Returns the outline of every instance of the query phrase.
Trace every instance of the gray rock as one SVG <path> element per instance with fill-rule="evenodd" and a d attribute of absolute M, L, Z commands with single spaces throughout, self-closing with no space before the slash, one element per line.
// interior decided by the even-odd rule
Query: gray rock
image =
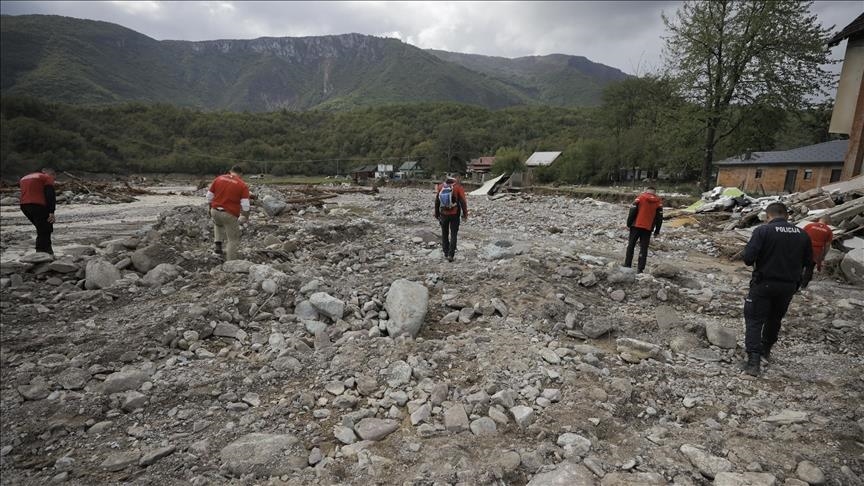
<path fill-rule="evenodd" d="M 137 390 L 140 386 L 150 378 L 150 373 L 143 370 L 132 369 L 113 373 L 107 376 L 102 385 L 102 392 L 106 394 L 118 393 L 131 390 Z"/>
<path fill-rule="evenodd" d="M 679 276 L 680 272 L 679 268 L 666 262 L 663 262 L 659 264 L 652 270 L 652 274 L 656 277 L 660 277 L 669 279 L 673 279 Z"/>
<path fill-rule="evenodd" d="M 157 461 L 172 454 L 176 451 L 176 446 L 170 445 L 160 448 L 159 448 L 144 454 L 139 461 L 139 466 L 145 467 L 153 464 Z"/>
<path fill-rule="evenodd" d="M 714 486 L 773 486 L 777 485 L 775 476 L 767 473 L 748 472 L 744 473 L 719 472 L 714 480 Z"/>
<path fill-rule="evenodd" d="M 247 333 L 235 325 L 227 322 L 219 322 L 213 330 L 213 336 L 232 338 L 242 342 L 247 338 Z"/>
<path fill-rule="evenodd" d="M 730 471 L 733 467 L 730 461 L 719 457 L 714 456 L 701 449 L 689 444 L 683 444 L 679 450 L 689 460 L 691 464 L 699 470 L 701 474 L 709 478 L 714 478 L 718 473 Z"/>
<path fill-rule="evenodd" d="M 626 361 L 638 361 L 650 358 L 660 361 L 665 361 L 662 350 L 659 346 L 647 342 L 629 338 L 620 338 L 616 340 L 617 350 Z"/>
<path fill-rule="evenodd" d="M 591 287 L 597 284 L 599 280 L 594 273 L 589 271 L 581 278 L 579 282 L 581 286 L 587 287 Z"/>
<path fill-rule="evenodd" d="M 130 412 L 140 409 L 145 407 L 148 401 L 148 397 L 141 393 L 133 390 L 128 392 L 125 397 L 121 408 L 125 411 Z"/>
<path fill-rule="evenodd" d="M 390 365 L 387 372 L 387 382 L 390 387 L 395 388 L 409 383 L 412 375 L 412 367 L 403 361 L 397 360 Z"/>
<path fill-rule="evenodd" d="M 864 251 L 858 250 L 847 252 L 840 264 L 840 268 L 847 281 L 856 285 L 864 285 Z"/>
<path fill-rule="evenodd" d="M 321 332 L 326 332 L 327 328 L 328 327 L 326 323 L 319 321 L 303 321 L 304 326 L 307 332 L 312 335 L 316 335 Z"/>
<path fill-rule="evenodd" d="M 658 326 L 662 330 L 668 330 L 682 328 L 684 327 L 684 323 L 674 308 L 662 304 L 655 309 L 655 316 Z"/>
<path fill-rule="evenodd" d="M 597 483 L 595 477 L 584 465 L 567 462 L 563 462 L 551 471 L 535 475 L 527 484 L 527 486 L 595 486 Z"/>
<path fill-rule="evenodd" d="M 611 284 L 629 284 L 635 282 L 636 278 L 636 273 L 635 269 L 624 267 L 619 267 L 616 269 L 607 276 L 607 281 Z"/>
<path fill-rule="evenodd" d="M 91 290 L 108 288 L 114 285 L 114 283 L 122 277 L 120 271 L 112 264 L 106 260 L 101 258 L 95 258 L 88 261 L 85 270 L 85 288 Z"/>
<path fill-rule="evenodd" d="M 584 323 L 582 327 L 582 331 L 588 338 L 596 339 L 610 332 L 613 328 L 614 324 L 610 319 L 602 317 L 595 317 Z"/>
<path fill-rule="evenodd" d="M 119 471 L 131 465 L 137 464 L 141 454 L 134 452 L 128 452 L 126 453 L 120 453 L 109 456 L 101 465 L 102 468 L 110 472 L 114 472 Z"/>
<path fill-rule="evenodd" d="M 141 280 L 145 285 L 157 287 L 161 286 L 176 279 L 180 274 L 180 267 L 172 264 L 165 263 L 161 263 L 149 271 Z"/>
<path fill-rule="evenodd" d="M 249 267 L 248 276 L 249 282 L 254 285 L 259 285 L 266 280 L 271 280 L 279 287 L 288 281 L 288 277 L 285 273 L 275 269 L 269 265 L 261 264 L 254 264 Z"/>
<path fill-rule="evenodd" d="M 444 411 L 444 425 L 446 430 L 450 432 L 457 433 L 469 430 L 470 426 L 469 420 L 466 412 L 464 408 L 461 404 L 455 404 Z"/>
<path fill-rule="evenodd" d="M 601 482 L 601 486 L 666 486 L 668 483 L 664 477 L 658 473 L 648 472 L 627 473 L 625 472 L 613 472 L 605 475 Z"/>
<path fill-rule="evenodd" d="M 407 335 L 415 338 L 423 325 L 428 308 L 428 289 L 420 283 L 399 279 L 392 283 L 387 295 L 385 306 L 390 319 L 387 323 L 388 334 L 392 337 Z"/>
<path fill-rule="evenodd" d="M 730 329 L 725 328 L 716 323 L 708 323 L 705 327 L 707 338 L 710 343 L 724 349 L 735 349 L 737 342 L 737 336 L 735 331 Z"/>
<path fill-rule="evenodd" d="M 160 243 L 158 243 L 136 250 L 132 255 L 132 264 L 137 271 L 145 274 L 162 263 L 172 263 L 176 257 L 175 250 Z"/>
<path fill-rule="evenodd" d="M 448 394 L 448 384 L 440 382 L 434 385 L 431 391 L 430 396 L 430 400 L 433 405 L 439 405 L 443 403 L 447 398 Z"/>
<path fill-rule="evenodd" d="M 342 318 L 344 314 L 345 306 L 344 302 L 324 292 L 318 292 L 311 295 L 309 299 L 309 302 L 317 311 L 335 321 Z"/>
<path fill-rule="evenodd" d="M 279 434 L 251 433 L 241 437 L 229 444 L 221 450 L 221 460 L 230 472 L 236 475 L 252 474 L 259 477 L 277 476 L 297 471 L 307 466 L 307 458 L 305 450 L 299 445 L 299 440 L 293 435 Z"/>
<path fill-rule="evenodd" d="M 410 420 L 412 425 L 416 426 L 421 423 L 427 422 L 431 416 L 431 406 L 427 403 L 421 406 L 410 415 Z"/>
<path fill-rule="evenodd" d="M 809 414 L 807 412 L 790 410 L 787 409 L 777 414 L 772 415 L 762 420 L 765 422 L 781 425 L 788 425 L 806 422 L 808 419 Z"/>
<path fill-rule="evenodd" d="M 488 436 L 497 434 L 497 429 L 496 422 L 492 419 L 488 417 L 482 417 L 475 420 L 470 423 L 470 429 L 473 434 L 477 436 Z"/>
<path fill-rule="evenodd" d="M 308 320 L 317 321 L 319 318 L 319 314 L 316 308 L 308 301 L 302 301 L 295 306 L 294 314 L 301 320 Z"/>
<path fill-rule="evenodd" d="M 252 262 L 245 260 L 230 260 L 223 263 L 221 268 L 223 272 L 230 273 L 236 273 L 247 274 L 253 264 Z"/>
<path fill-rule="evenodd" d="M 505 240 L 501 240 L 488 245 L 483 249 L 482 257 L 488 260 L 495 260 L 510 259 L 522 254 L 524 252 L 524 248 L 520 245 L 514 245 L 514 243 Z"/>
<path fill-rule="evenodd" d="M 31 254 L 25 255 L 18 260 L 23 263 L 36 264 L 50 262 L 54 261 L 54 256 L 48 253 L 44 252 L 36 252 Z"/>
<path fill-rule="evenodd" d="M 515 422 L 522 428 L 526 428 L 533 423 L 535 416 L 534 410 L 530 407 L 519 405 L 510 408 L 510 412 L 514 418 Z"/>
<path fill-rule="evenodd" d="M 610 298 L 613 300 L 619 302 L 623 301 L 626 297 L 626 293 L 623 290 L 619 289 L 612 292 L 611 291 Z"/>
<path fill-rule="evenodd" d="M 565 453 L 565 457 L 579 456 L 581 457 L 586 455 L 591 449 L 592 444 L 590 440 L 578 434 L 568 432 L 559 436 L 556 442 L 558 446 L 562 447 Z"/>
<path fill-rule="evenodd" d="M 551 364 L 560 364 L 560 357 L 552 350 L 548 348 L 542 348 L 539 353 L 543 360 Z"/>
<path fill-rule="evenodd" d="M 504 425 L 509 422 L 509 418 L 507 414 L 495 407 L 490 407 L 488 414 L 490 418 L 494 420 L 496 423 Z"/>
<path fill-rule="evenodd" d="M 823 472 L 820 468 L 810 461 L 805 460 L 798 463 L 796 470 L 796 475 L 802 480 L 812 485 L 821 485 L 826 482 L 826 478 Z"/>
<path fill-rule="evenodd" d="M 90 427 L 87 431 L 87 435 L 96 435 L 101 434 L 108 430 L 113 424 L 113 421 L 103 421 L 95 424 Z"/>
<path fill-rule="evenodd" d="M 372 418 L 364 418 L 354 426 L 354 430 L 361 439 L 375 441 L 380 440 L 395 431 L 399 429 L 399 423 L 395 420 Z"/>
<path fill-rule="evenodd" d="M 287 207 L 287 203 L 270 195 L 266 195 L 259 201 L 262 207 L 269 217 L 275 217 L 281 214 Z"/>
<path fill-rule="evenodd" d="M 65 260 L 57 260 L 50 263 L 47 267 L 48 270 L 59 273 L 71 273 L 75 272 L 79 270 L 79 266 L 71 261 Z"/>
<path fill-rule="evenodd" d="M 41 381 L 36 382 L 28 385 L 22 385 L 17 387 L 18 392 L 26 399 L 24 400 L 32 401 L 41 400 L 48 397 L 50 393 L 50 391 L 45 383 Z"/>
<path fill-rule="evenodd" d="M 494 404 L 500 405 L 508 409 L 509 409 L 515 406 L 516 393 L 512 390 L 507 389 L 505 390 L 501 390 L 494 394 L 491 398 L 491 403 Z"/>
<path fill-rule="evenodd" d="M 89 380 L 91 376 L 89 372 L 80 368 L 70 367 L 65 370 L 55 377 L 55 381 L 67 390 L 79 390 L 83 388 Z"/>
<path fill-rule="evenodd" d="M 338 440 L 343 444 L 352 444 L 356 442 L 357 438 L 354 432 L 351 428 L 340 425 L 334 426 L 334 437 Z"/>

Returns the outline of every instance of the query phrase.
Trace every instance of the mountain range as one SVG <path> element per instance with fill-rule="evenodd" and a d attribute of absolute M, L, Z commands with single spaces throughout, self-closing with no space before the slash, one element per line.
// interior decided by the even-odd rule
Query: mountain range
<path fill-rule="evenodd" d="M 159 41 L 124 27 L 106 22 L 47 15 L 0 16 L 0 92 L 5 96 L 29 96 L 51 101 L 79 104 L 101 104 L 133 101 L 166 103 L 209 110 L 257 111 L 325 109 L 338 110 L 398 103 L 431 102 L 465 103 L 493 109 L 522 105 L 546 105 L 572 107 L 598 105 L 604 85 L 628 77 L 621 71 L 580 57 L 560 54 L 524 57 L 514 59 L 422 49 L 395 39 L 356 34 L 303 37 L 263 37 L 251 40 Z"/>

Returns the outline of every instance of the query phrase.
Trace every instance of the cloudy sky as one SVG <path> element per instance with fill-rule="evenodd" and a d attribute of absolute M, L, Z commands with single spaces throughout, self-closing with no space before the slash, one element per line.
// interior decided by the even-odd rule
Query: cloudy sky
<path fill-rule="evenodd" d="M 581 55 L 633 74 L 649 72 L 660 67 L 663 29 L 661 12 L 674 13 L 680 1 L 564 2 L 192 2 L 120 1 L 81 2 L 73 1 L 2 1 L 0 5 L 3 14 L 15 15 L 36 13 L 61 15 L 114 22 L 160 40 L 168 39 L 183 40 L 244 39 L 266 36 L 310 36 L 353 32 L 398 38 L 415 46 L 461 52 L 508 57 L 557 53 Z M 823 24 L 841 29 L 862 12 L 862 1 L 816 1 L 813 9 Z M 834 49 L 835 59 L 842 56 L 844 43 Z"/>

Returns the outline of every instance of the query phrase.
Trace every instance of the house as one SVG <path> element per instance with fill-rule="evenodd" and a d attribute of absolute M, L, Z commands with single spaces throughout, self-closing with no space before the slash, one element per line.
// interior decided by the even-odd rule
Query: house
<path fill-rule="evenodd" d="M 485 174 L 490 174 L 496 158 L 493 156 L 488 156 L 486 157 L 482 157 L 471 159 L 467 168 L 467 171 L 474 180 L 483 181 Z"/>
<path fill-rule="evenodd" d="M 359 183 L 376 177 L 377 165 L 365 165 L 367 166 L 362 166 L 355 169 L 351 172 L 353 181 L 356 183 Z"/>
<path fill-rule="evenodd" d="M 827 43 L 830 48 L 847 39 L 846 49 L 829 129 L 829 133 L 848 134 L 849 142 L 845 156 L 841 179 L 846 180 L 861 174 L 864 160 L 864 14 L 861 14 Z"/>
<path fill-rule="evenodd" d="M 722 186 L 737 187 L 745 192 L 754 193 L 790 193 L 803 191 L 832 183 L 840 180 L 844 165 L 844 159 L 850 140 L 837 140 L 783 151 L 751 152 L 714 163 L 719 167 L 717 184 Z"/>
<path fill-rule="evenodd" d="M 394 174 L 394 166 L 391 164 L 377 164 L 375 175 L 375 178 L 380 179 L 385 179 L 392 178 Z"/>
<path fill-rule="evenodd" d="M 557 152 L 534 152 L 525 162 L 526 170 L 520 181 L 522 185 L 528 186 L 532 185 L 535 179 L 534 172 L 537 168 L 549 166 L 563 153 L 559 151 Z M 511 178 L 515 183 L 520 177 Z"/>
<path fill-rule="evenodd" d="M 425 171 L 421 165 L 419 161 L 407 161 L 402 164 L 397 171 L 396 176 L 401 179 L 407 179 L 422 178 L 426 175 Z"/>

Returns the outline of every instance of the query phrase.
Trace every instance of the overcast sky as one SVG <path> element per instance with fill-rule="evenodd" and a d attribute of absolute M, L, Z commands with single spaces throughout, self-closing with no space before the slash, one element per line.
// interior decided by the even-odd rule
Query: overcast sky
<path fill-rule="evenodd" d="M 2 1 L 0 5 L 3 14 L 53 14 L 113 22 L 158 39 L 190 40 L 247 39 L 265 36 L 310 36 L 353 32 L 398 38 L 417 47 L 507 57 L 559 53 L 585 56 L 594 61 L 615 67 L 632 74 L 640 74 L 660 68 L 663 28 L 661 12 L 674 13 L 680 3 L 675 1 L 578 2 L 204 2 L 106 1 L 99 2 L 57 1 Z M 816 1 L 813 9 L 823 24 L 841 29 L 862 12 L 864 3 L 856 1 Z M 841 58 L 845 47 L 845 42 L 834 49 L 834 58 Z"/>

